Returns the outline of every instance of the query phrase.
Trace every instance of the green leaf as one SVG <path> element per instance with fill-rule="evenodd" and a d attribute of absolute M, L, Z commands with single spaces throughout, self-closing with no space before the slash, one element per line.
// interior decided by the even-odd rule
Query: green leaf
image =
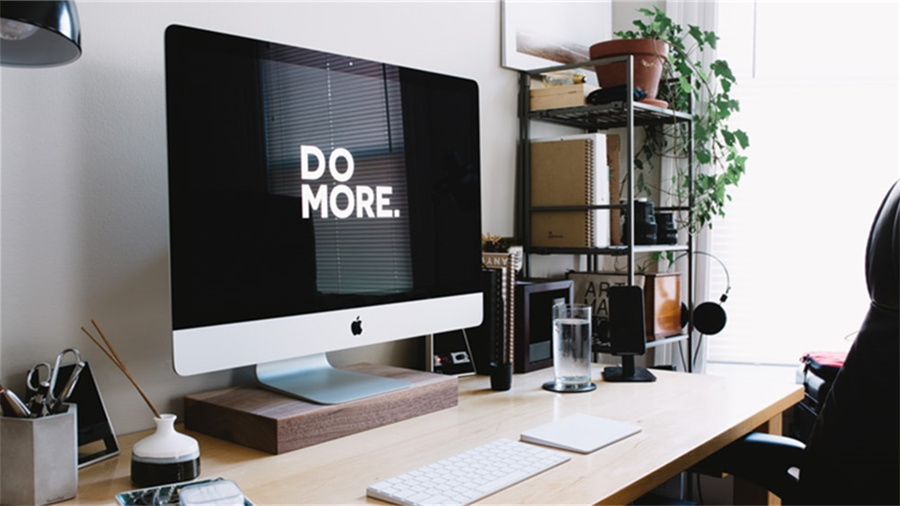
<path fill-rule="evenodd" d="M 702 47 L 704 43 L 704 37 L 703 33 L 698 26 L 693 25 L 689 25 L 689 33 L 692 38 L 697 42 L 698 46 Z"/>
<path fill-rule="evenodd" d="M 664 16 L 661 18 L 658 17 L 655 23 L 659 28 L 658 33 L 662 34 L 669 30 L 672 26 L 672 20 Z"/>
<path fill-rule="evenodd" d="M 715 72 L 719 76 L 723 79 L 735 83 L 736 79 L 732 72 L 728 63 L 724 60 L 715 60 L 710 66 Z"/>
<path fill-rule="evenodd" d="M 724 140 L 726 144 L 731 145 L 733 145 L 735 141 L 735 135 L 731 132 L 724 128 L 721 132 Z"/>
<path fill-rule="evenodd" d="M 746 149 L 749 145 L 749 139 L 746 133 L 741 130 L 735 130 L 734 134 L 738 141 L 742 149 Z"/>
<path fill-rule="evenodd" d="M 699 123 L 694 126 L 694 139 L 699 141 L 703 141 L 707 140 L 709 136 L 706 128 L 701 124 L 703 123 Z"/>
<path fill-rule="evenodd" d="M 691 93 L 692 91 L 690 83 L 688 79 L 683 75 L 679 77 L 679 81 L 681 90 L 685 93 Z"/>
<path fill-rule="evenodd" d="M 731 88 L 731 82 L 726 80 L 723 80 L 719 82 L 724 92 L 726 93 L 730 92 Z"/>
<path fill-rule="evenodd" d="M 695 155 L 699 163 L 704 164 L 708 164 L 712 159 L 710 152 L 704 148 L 700 148 L 695 150 Z"/>

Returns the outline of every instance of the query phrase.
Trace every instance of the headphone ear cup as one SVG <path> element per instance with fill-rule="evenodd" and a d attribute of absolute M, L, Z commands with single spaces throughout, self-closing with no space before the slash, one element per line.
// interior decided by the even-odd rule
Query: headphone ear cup
<path fill-rule="evenodd" d="M 707 335 L 712 335 L 716 334 L 722 330 L 726 324 L 727 318 L 726 314 L 722 306 L 714 302 L 706 302 L 699 305 L 695 308 L 693 313 L 694 319 L 694 327 L 701 333 Z"/>

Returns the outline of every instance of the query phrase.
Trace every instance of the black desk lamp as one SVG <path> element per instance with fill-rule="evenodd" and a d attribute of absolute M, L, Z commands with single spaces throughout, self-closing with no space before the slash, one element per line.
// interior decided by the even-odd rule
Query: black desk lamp
<path fill-rule="evenodd" d="M 21 66 L 48 67 L 66 64 L 78 58 L 81 54 L 80 25 L 77 11 L 73 1 L 17 1 L 3 0 L 0 4 L 0 58 L 0 64 L 7 66 Z"/>

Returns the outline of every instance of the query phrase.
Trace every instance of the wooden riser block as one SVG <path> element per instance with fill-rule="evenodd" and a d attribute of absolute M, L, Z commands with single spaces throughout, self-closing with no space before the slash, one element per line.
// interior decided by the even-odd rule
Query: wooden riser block
<path fill-rule="evenodd" d="M 455 406 L 458 402 L 458 386 L 456 377 L 375 364 L 356 364 L 344 367 L 348 370 L 410 381 L 412 385 L 408 388 L 338 405 L 319 405 L 287 396 L 256 386 L 235 387 L 185 396 L 185 425 L 187 429 L 274 454 L 279 454 Z"/>

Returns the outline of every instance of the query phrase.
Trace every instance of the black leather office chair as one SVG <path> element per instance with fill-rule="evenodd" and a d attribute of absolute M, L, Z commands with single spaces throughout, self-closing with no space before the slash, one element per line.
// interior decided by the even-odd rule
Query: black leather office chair
<path fill-rule="evenodd" d="M 842 368 L 839 372 L 820 412 L 807 445 L 785 437 L 754 433 L 715 454 L 702 464 L 702 469 L 726 472 L 746 478 L 768 489 L 790 504 L 900 504 L 900 358 L 900 274 L 900 181 L 892 186 L 877 214 L 870 233 L 866 257 L 866 275 L 871 304 Z M 799 480 L 788 472 L 792 468 L 799 469 Z"/>

